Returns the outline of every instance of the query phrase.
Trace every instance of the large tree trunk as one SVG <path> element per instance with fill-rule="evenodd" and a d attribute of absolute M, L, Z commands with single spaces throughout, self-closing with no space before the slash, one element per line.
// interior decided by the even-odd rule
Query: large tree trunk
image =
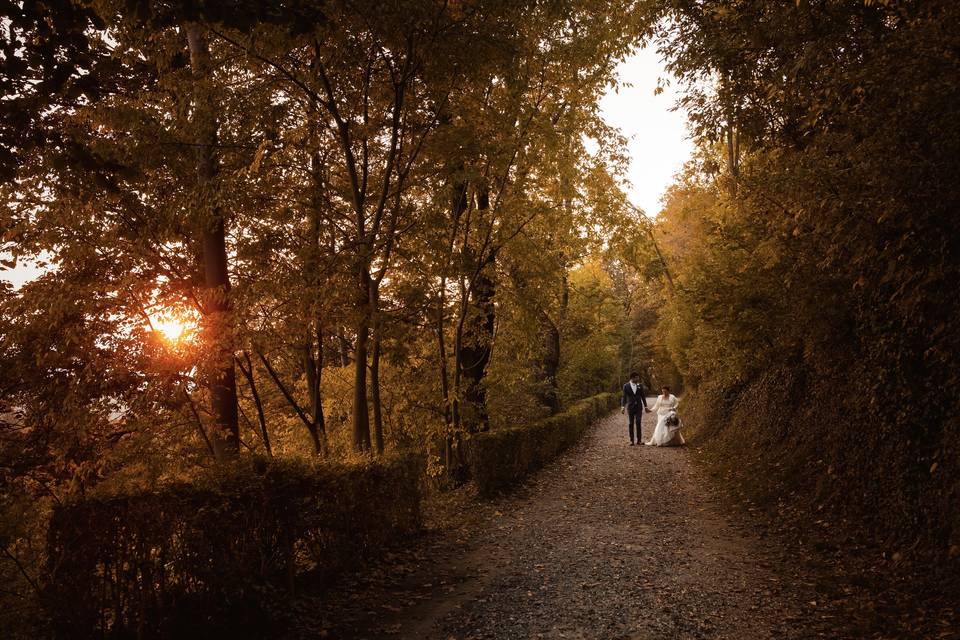
<path fill-rule="evenodd" d="M 202 27 L 196 23 L 188 23 L 185 28 L 187 35 L 191 66 L 195 79 L 194 125 L 197 148 L 197 189 L 200 196 L 198 205 L 204 208 L 201 218 L 201 238 L 204 273 L 205 296 L 204 333 L 205 340 L 214 347 L 209 388 L 213 426 L 211 439 L 217 459 L 221 461 L 239 454 L 239 433 L 237 396 L 233 347 L 229 273 L 225 236 L 225 221 L 214 194 L 218 167 L 215 151 L 217 140 L 216 106 L 211 99 L 209 85 L 210 62 L 209 47 Z"/>
<path fill-rule="evenodd" d="M 463 406 L 454 405 L 454 425 L 463 425 L 469 433 L 489 430 L 489 416 L 486 404 L 486 391 L 483 384 L 492 349 L 495 324 L 495 313 L 494 300 L 496 289 L 494 277 L 498 248 L 494 246 L 485 247 L 485 255 L 471 256 L 469 247 L 465 246 L 463 250 L 465 254 L 463 264 L 471 273 L 472 279 L 469 294 L 468 308 L 464 310 L 456 337 L 456 379 L 455 390 L 459 393 L 463 382 Z M 477 212 L 487 211 L 490 207 L 489 195 L 487 189 L 479 189 L 477 195 Z"/>
<path fill-rule="evenodd" d="M 495 314 L 494 299 L 496 288 L 492 274 L 496 260 L 496 253 L 490 253 L 474 282 L 471 294 L 470 307 L 459 351 L 458 364 L 464 387 L 463 393 L 464 405 L 460 410 L 460 419 L 468 432 L 486 431 L 489 427 L 489 417 L 486 405 L 486 392 L 483 384 L 492 349 L 495 324 Z"/>

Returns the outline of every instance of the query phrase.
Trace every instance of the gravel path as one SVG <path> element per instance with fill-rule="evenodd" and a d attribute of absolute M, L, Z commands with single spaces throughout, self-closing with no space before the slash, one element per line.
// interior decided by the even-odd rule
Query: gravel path
<path fill-rule="evenodd" d="M 328 625 L 328 637 L 488 638 L 792 638 L 813 636 L 808 589 L 777 573 L 777 550 L 723 517 L 706 478 L 692 465 L 685 449 L 628 446 L 625 418 L 617 413 L 603 420 L 574 448 L 512 493 L 484 504 L 468 528 L 436 534 L 419 550 L 394 558 L 395 566 L 378 579 L 364 578 L 346 587 L 346 600 L 359 604 Z M 643 420 L 644 436 L 649 438 L 655 422 L 651 413 Z"/>

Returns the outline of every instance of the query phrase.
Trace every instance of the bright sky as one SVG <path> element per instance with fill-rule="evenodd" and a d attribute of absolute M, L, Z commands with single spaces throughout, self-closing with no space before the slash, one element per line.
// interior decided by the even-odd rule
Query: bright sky
<path fill-rule="evenodd" d="M 652 46 L 636 52 L 619 66 L 618 73 L 622 85 L 618 93 L 611 90 L 602 99 L 600 105 L 604 119 L 608 124 L 619 128 L 628 139 L 628 154 L 630 161 L 628 177 L 633 187 L 627 191 L 630 200 L 652 217 L 659 213 L 661 208 L 660 199 L 666 189 L 673 181 L 673 176 L 691 156 L 694 147 L 687 134 L 685 114 L 681 111 L 670 111 L 679 96 L 674 86 L 667 86 L 660 95 L 653 95 L 659 78 L 668 78 L 664 65 Z"/>
<path fill-rule="evenodd" d="M 35 263 L 21 260 L 14 268 L 10 269 L 0 267 L 0 280 L 10 282 L 15 288 L 19 288 L 22 284 L 37 277 L 43 273 L 43 270 L 37 267 Z M 0 252 L 0 257 L 7 259 L 10 257 L 6 254 Z"/>

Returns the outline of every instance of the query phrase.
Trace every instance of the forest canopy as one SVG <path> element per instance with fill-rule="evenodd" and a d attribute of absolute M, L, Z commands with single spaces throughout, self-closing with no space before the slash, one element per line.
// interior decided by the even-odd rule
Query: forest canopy
<path fill-rule="evenodd" d="M 252 456 L 342 461 L 411 451 L 426 453 L 430 474 L 459 478 L 464 435 L 545 418 L 585 396 L 612 389 L 630 367 L 629 286 L 605 275 L 604 240 L 623 213 L 621 137 L 598 117 L 598 99 L 615 81 L 614 68 L 648 30 L 649 7 L 639 2 L 392 2 L 170 3 L 105 1 L 4 2 L 0 159 L 4 264 L 41 263 L 42 274 L 16 289 L 4 282 L 0 291 L 0 454 L 3 471 L 4 547 L 17 560 L 4 569 L 29 591 L 30 564 L 42 556 L 43 524 L 50 506 L 93 491 L 142 488 L 189 479 L 209 466 Z"/>
<path fill-rule="evenodd" d="M 221 459 L 245 449 L 309 452 L 385 450 L 385 438 L 424 440 L 423 430 L 486 430 L 488 369 L 502 381 L 499 402 L 555 411 L 560 407 L 558 337 L 570 298 L 567 274 L 592 253 L 618 213 L 619 137 L 598 118 L 596 99 L 611 82 L 614 65 L 636 41 L 643 22 L 640 11 L 630 29 L 606 3 L 297 3 L 264 7 L 262 15 L 162 3 L 25 4 L 10 16 L 10 66 L 4 151 L 5 248 L 13 258 L 41 259 L 49 268 L 42 277 L 5 296 L 4 356 L 9 363 L 5 400 L 34 431 L 80 438 L 82 450 L 113 434 L 113 444 L 149 452 L 207 449 Z M 491 352 L 494 332 L 529 345 L 498 360 Z M 566 400 L 583 394 L 570 387 Z"/>

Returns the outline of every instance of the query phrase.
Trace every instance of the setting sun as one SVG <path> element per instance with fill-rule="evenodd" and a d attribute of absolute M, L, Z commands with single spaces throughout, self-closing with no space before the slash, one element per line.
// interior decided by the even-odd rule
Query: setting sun
<path fill-rule="evenodd" d="M 191 329 L 191 323 L 180 318 L 172 316 L 163 316 L 150 319 L 153 330 L 160 333 L 168 342 L 178 342 Z"/>

